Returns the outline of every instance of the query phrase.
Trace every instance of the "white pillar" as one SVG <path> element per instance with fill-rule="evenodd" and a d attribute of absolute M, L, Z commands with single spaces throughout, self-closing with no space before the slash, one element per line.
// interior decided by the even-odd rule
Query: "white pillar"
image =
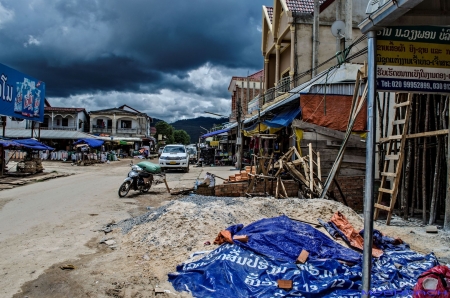
<path fill-rule="evenodd" d="M 270 84 L 268 84 L 269 76 L 269 59 L 266 58 L 264 61 L 265 64 L 263 65 L 265 66 L 264 69 L 264 77 L 265 75 L 264 82 L 264 92 L 268 91 L 267 90 L 267 86 Z"/>
<path fill-rule="evenodd" d="M 353 18 L 352 14 L 353 12 L 352 5 L 353 1 L 352 0 L 348 0 L 346 1 L 345 10 L 345 47 L 347 47 L 351 44 L 353 39 L 352 34 L 353 22 Z"/>
<path fill-rule="evenodd" d="M 275 85 L 277 85 L 279 80 L 280 66 L 280 48 L 281 46 L 277 44 L 275 47 L 276 47 L 276 58 L 275 75 Z"/>

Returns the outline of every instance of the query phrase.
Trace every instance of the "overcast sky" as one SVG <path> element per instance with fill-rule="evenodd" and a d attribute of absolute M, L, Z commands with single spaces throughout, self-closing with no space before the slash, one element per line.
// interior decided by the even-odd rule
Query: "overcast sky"
<path fill-rule="evenodd" d="M 127 1 L 109 0 L 0 0 L 0 62 L 46 83 L 46 97 L 52 106 L 67 107 L 85 107 L 88 111 L 116 107 L 126 104 L 150 115 L 171 122 L 176 120 L 208 115 L 203 112 L 208 111 L 226 115 L 230 113 L 231 97 L 227 89 L 232 76 L 246 76 L 263 68 L 263 58 L 261 52 L 262 5 L 273 5 L 273 0 L 131 0 Z"/>

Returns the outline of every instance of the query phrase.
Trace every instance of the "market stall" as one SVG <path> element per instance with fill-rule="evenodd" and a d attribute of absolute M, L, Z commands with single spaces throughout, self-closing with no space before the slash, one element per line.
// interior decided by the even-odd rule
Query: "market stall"
<path fill-rule="evenodd" d="M 18 140 L 0 140 L 1 151 L 1 155 L 2 165 L 1 164 L 2 174 L 5 174 L 7 171 L 6 166 L 11 158 L 12 156 L 16 156 L 16 153 L 19 152 L 20 160 L 16 166 L 16 172 L 21 173 L 35 174 L 44 170 L 42 164 L 40 152 L 43 151 L 53 151 L 53 148 L 42 143 L 34 139 L 22 139 Z"/>

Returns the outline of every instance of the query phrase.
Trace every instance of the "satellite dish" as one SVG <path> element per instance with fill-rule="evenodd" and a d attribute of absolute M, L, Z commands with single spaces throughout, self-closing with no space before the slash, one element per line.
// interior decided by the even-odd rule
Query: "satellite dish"
<path fill-rule="evenodd" d="M 331 31 L 334 37 L 341 38 L 345 37 L 345 24 L 343 21 L 339 20 L 338 20 L 334 22 L 331 27 Z"/>

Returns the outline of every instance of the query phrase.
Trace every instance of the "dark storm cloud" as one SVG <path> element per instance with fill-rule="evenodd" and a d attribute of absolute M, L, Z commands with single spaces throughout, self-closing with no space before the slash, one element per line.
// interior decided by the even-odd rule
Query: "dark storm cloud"
<path fill-rule="evenodd" d="M 179 97 L 191 102 L 191 107 L 200 98 L 220 99 L 230 98 L 227 88 L 231 77 L 237 75 L 247 75 L 247 71 L 260 70 L 263 62 L 260 50 L 261 33 L 258 29 L 261 25 L 261 5 L 271 5 L 274 1 L 262 0 L 255 1 L 225 0 L 172 0 L 168 1 L 148 0 L 118 1 L 114 0 L 0 0 L 0 37 L 3 45 L 0 49 L 0 62 L 46 82 L 47 97 L 57 99 L 62 104 L 64 98 L 75 97 L 82 103 L 88 98 L 96 101 L 95 106 L 101 108 L 111 107 L 101 105 L 101 98 L 112 92 L 124 93 L 116 96 L 117 102 L 128 100 L 127 104 L 148 107 L 142 101 L 162 100 L 163 89 L 179 93 Z M 210 72 L 217 77 L 205 77 L 210 83 L 200 82 L 202 75 L 210 76 L 209 72 L 195 73 L 204 66 L 216 71 Z M 171 109 L 165 109 L 172 115 L 176 115 Z M 149 94 L 145 100 L 141 94 Z"/>

